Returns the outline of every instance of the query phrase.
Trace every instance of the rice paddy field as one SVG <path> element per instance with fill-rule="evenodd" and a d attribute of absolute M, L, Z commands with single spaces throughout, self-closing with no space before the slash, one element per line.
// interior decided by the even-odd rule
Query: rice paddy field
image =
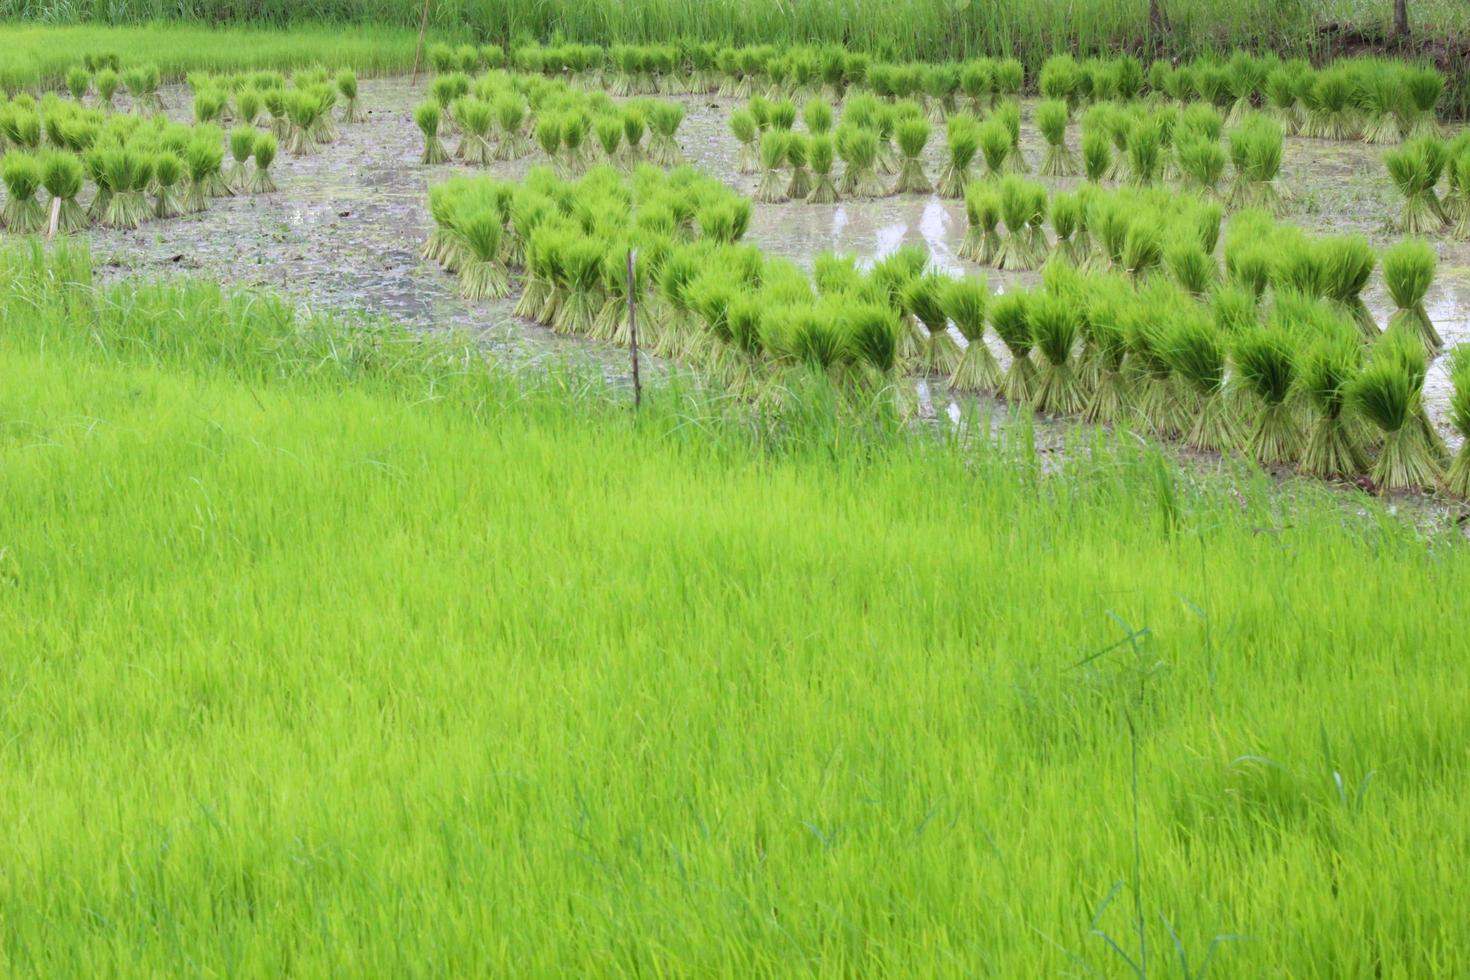
<path fill-rule="evenodd" d="M 1046 6 L 916 7 L 913 38 L 853 3 L 849 45 L 834 46 L 828 7 L 635 5 L 437 7 L 416 77 L 416 7 L 71 5 L 1 2 L 0 329 L 0 819 L 0 974 L 20 976 L 733 976 L 1450 977 L 1470 975 L 1466 598 L 1470 569 L 1470 148 L 1451 71 L 1420 54 L 1336 56 L 1308 38 L 1322 18 L 1290 5 L 1171 5 L 1178 56 L 1156 61 L 1111 50 L 1148 12 L 1093 4 L 1064 22 L 1073 41 L 1038 47 Z M 1425 36 L 1460 37 L 1453 6 L 1410 5 Z M 1206 43 L 1232 17 L 1258 24 L 1247 50 Z M 1331 15 L 1365 30 L 1387 13 L 1346 3 Z M 947 40 L 915 62 L 927 31 Z"/>

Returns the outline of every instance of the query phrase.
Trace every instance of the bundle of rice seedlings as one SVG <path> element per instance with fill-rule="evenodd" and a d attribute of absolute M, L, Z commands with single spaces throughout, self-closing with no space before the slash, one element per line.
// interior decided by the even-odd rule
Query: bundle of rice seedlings
<path fill-rule="evenodd" d="M 1202 297 L 1215 287 L 1219 279 L 1219 269 L 1213 256 L 1206 251 L 1194 235 L 1183 233 L 1174 233 L 1163 248 L 1163 260 L 1169 271 L 1179 285 L 1193 296 Z"/>
<path fill-rule="evenodd" d="M 1113 90 L 1120 101 L 1127 103 L 1136 100 L 1143 85 L 1144 75 L 1141 63 L 1133 56 L 1125 54 L 1113 61 L 1111 75 Z"/>
<path fill-rule="evenodd" d="M 1230 153 L 1236 172 L 1230 195 L 1231 206 L 1235 208 L 1259 208 L 1274 213 L 1280 212 L 1281 202 L 1276 186 L 1283 155 L 1283 135 L 1280 126 L 1263 116 L 1254 116 L 1230 132 Z"/>
<path fill-rule="evenodd" d="M 470 300 L 496 299 L 508 296 L 510 289 L 509 282 L 500 261 L 501 243 L 504 229 L 502 215 L 493 207 L 481 207 L 454 218 L 453 229 L 463 248 L 458 268 L 461 297 Z"/>
<path fill-rule="evenodd" d="M 1440 474 L 1434 448 L 1428 441 L 1422 415 L 1423 366 L 1401 356 L 1402 352 L 1385 350 L 1372 358 L 1347 388 L 1349 402 L 1359 414 L 1378 429 L 1381 436 L 1379 452 L 1370 472 L 1371 479 L 1381 490 L 1403 490 L 1434 486 Z M 1384 348 L 1400 346 L 1393 339 L 1384 339 Z"/>
<path fill-rule="evenodd" d="M 1034 346 L 1041 354 L 1041 362 L 1037 369 L 1032 395 L 1032 406 L 1037 411 L 1055 415 L 1079 414 L 1087 405 L 1086 392 L 1078 376 L 1074 353 L 1080 333 L 1080 324 L 1076 309 L 1069 299 L 1044 291 L 1033 295 L 1027 312 Z"/>
<path fill-rule="evenodd" d="M 1242 51 L 1236 51 L 1227 65 L 1227 87 L 1233 100 L 1226 124 L 1238 123 L 1253 111 L 1253 99 L 1263 84 L 1266 76 L 1266 64 Z"/>
<path fill-rule="evenodd" d="M 0 225 L 14 234 L 31 234 L 45 230 L 48 217 L 36 195 L 42 181 L 42 168 L 36 158 L 28 152 L 13 150 L 0 159 L 0 181 L 4 182 L 7 192 L 6 200 L 0 211 Z"/>
<path fill-rule="evenodd" d="M 495 149 L 495 159 L 500 160 L 516 160 L 527 154 L 531 148 L 524 132 L 527 112 L 525 100 L 518 92 L 503 92 L 493 100 L 492 108 L 499 133 Z M 618 116 L 607 116 L 616 122 L 621 127 L 622 121 Z"/>
<path fill-rule="evenodd" d="M 892 142 L 895 128 L 900 118 L 896 107 L 884 105 L 878 108 L 874 115 L 874 126 L 878 136 L 878 156 L 876 168 L 879 173 L 887 175 L 897 174 L 898 168 L 898 156 Z"/>
<path fill-rule="evenodd" d="M 365 121 L 366 117 L 360 106 L 358 91 L 358 82 L 355 73 L 349 69 L 343 68 L 337 74 L 335 79 L 337 90 L 341 97 L 343 104 L 342 122 L 350 124 Z"/>
<path fill-rule="evenodd" d="M 994 67 L 992 62 L 982 59 L 968 61 L 961 66 L 959 80 L 961 90 L 967 98 L 971 111 L 978 115 L 989 109 L 993 96 L 993 79 Z"/>
<path fill-rule="evenodd" d="M 948 156 L 939 178 L 937 190 L 940 197 L 950 199 L 962 199 L 970 179 L 970 167 L 979 149 L 979 126 L 972 117 L 957 114 L 950 117 L 947 129 L 947 142 Z"/>
<path fill-rule="evenodd" d="M 1039 172 L 1046 176 L 1072 176 L 1078 172 L 1077 160 L 1066 144 L 1066 131 L 1069 118 L 1068 103 L 1058 100 L 1049 100 L 1038 104 L 1035 114 L 1036 125 L 1047 144 L 1046 154 Z"/>
<path fill-rule="evenodd" d="M 73 99 L 79 103 L 83 101 L 92 83 L 92 75 L 84 66 L 76 65 L 67 70 L 65 77 L 65 84 Z"/>
<path fill-rule="evenodd" d="M 758 132 L 754 116 L 748 109 L 738 109 L 731 113 L 729 124 L 732 133 L 740 145 L 737 167 L 739 173 L 757 173 L 760 169 L 757 147 Z"/>
<path fill-rule="evenodd" d="M 1123 324 L 1123 305 L 1133 297 L 1124 295 L 1117 279 L 1108 276 L 1100 288 L 1094 290 L 1089 298 L 1087 317 L 1087 340 L 1092 353 L 1085 367 L 1090 376 L 1090 393 L 1083 417 L 1089 423 L 1110 424 L 1128 415 L 1132 407 L 1129 400 L 1129 385 L 1125 373 L 1128 350 L 1127 337 Z"/>
<path fill-rule="evenodd" d="M 1226 165 L 1226 154 L 1218 142 L 1199 137 L 1193 137 L 1180 141 L 1176 141 L 1175 148 L 1179 171 L 1183 177 L 1182 183 L 1184 187 L 1212 198 L 1220 196 L 1218 186 Z"/>
<path fill-rule="evenodd" d="M 439 137 L 439 132 L 442 115 L 442 109 L 437 101 L 429 100 L 418 105 L 414 111 L 414 119 L 424 138 L 424 149 L 420 159 L 423 164 L 434 165 L 448 162 L 449 156 Z"/>
<path fill-rule="evenodd" d="M 809 143 L 803 135 L 794 132 L 789 134 L 789 141 L 786 151 L 786 160 L 792 172 L 786 191 L 787 199 L 800 201 L 806 199 L 812 191 L 811 173 L 807 168 Z"/>
<path fill-rule="evenodd" d="M 1133 281 L 1140 281 L 1158 269 L 1163 260 L 1163 231 L 1155 215 L 1142 215 L 1129 223 L 1123 242 L 1121 257 L 1122 268 Z"/>
<path fill-rule="evenodd" d="M 623 111 L 624 143 L 623 152 L 625 164 L 630 167 L 644 161 L 647 155 L 642 143 L 647 124 L 643 109 L 639 106 L 626 106 Z"/>
<path fill-rule="evenodd" d="M 100 222 L 111 195 L 111 189 L 103 157 L 102 147 L 95 145 L 83 155 L 82 160 L 88 179 L 93 183 L 95 190 L 92 200 L 87 209 L 88 222 Z M 0 216 L 0 224 L 3 224 L 3 216 Z"/>
<path fill-rule="evenodd" d="M 1080 71 L 1077 64 L 1070 54 L 1058 54 L 1050 57 L 1043 63 L 1038 79 L 1037 88 L 1043 99 L 1050 101 L 1062 101 L 1064 105 L 1072 100 L 1077 90 Z"/>
<path fill-rule="evenodd" d="M 883 304 L 867 302 L 858 302 L 849 307 L 845 313 L 847 344 L 856 360 L 876 383 L 885 383 L 893 378 L 898 362 L 898 347 L 901 328 L 891 308 Z"/>
<path fill-rule="evenodd" d="M 1000 210 L 1006 232 L 995 259 L 997 268 L 1013 270 L 1029 270 L 1038 268 L 1047 258 L 1043 235 L 1043 247 L 1038 251 L 1036 239 L 1030 228 L 1030 222 L 1037 211 L 1036 192 L 1040 192 L 1041 200 L 1045 202 L 1045 190 L 1014 176 L 1010 176 L 1001 181 L 999 188 Z"/>
<path fill-rule="evenodd" d="M 1269 72 L 1264 83 L 1264 91 L 1266 98 L 1266 112 L 1272 118 L 1288 133 L 1295 134 L 1299 132 L 1301 123 L 1297 97 L 1296 80 L 1292 73 L 1283 67 L 1277 67 Z"/>
<path fill-rule="evenodd" d="M 1377 261 L 1374 251 L 1363 237 L 1354 235 L 1320 239 L 1314 245 L 1321 276 L 1322 295 L 1340 312 L 1354 323 L 1365 340 L 1372 341 L 1379 337 L 1379 330 L 1361 295 L 1367 284 Z"/>
<path fill-rule="evenodd" d="M 885 190 L 877 173 L 876 166 L 879 149 L 879 138 L 873 130 L 842 125 L 836 130 L 836 149 L 846 165 L 839 189 L 843 197 L 869 199 L 884 196 Z"/>
<path fill-rule="evenodd" d="M 115 109 L 114 98 L 120 83 L 119 75 L 116 71 L 109 68 L 105 68 L 96 72 L 93 83 L 100 107 L 106 112 L 110 113 Z"/>
<path fill-rule="evenodd" d="M 275 88 L 262 91 L 261 98 L 270 117 L 269 130 L 278 140 L 288 140 L 290 128 L 289 118 L 286 102 L 286 94 L 284 89 Z"/>
<path fill-rule="evenodd" d="M 1470 499 L 1470 346 L 1462 345 L 1454 349 L 1449 372 L 1453 387 L 1450 403 L 1450 420 L 1462 437 L 1462 444 L 1446 474 L 1444 485 L 1446 492 L 1463 499 Z"/>
<path fill-rule="evenodd" d="M 176 217 L 183 213 L 178 190 L 184 174 L 184 161 L 172 151 L 164 150 L 153 154 L 149 160 L 148 168 L 151 175 L 154 192 L 154 202 L 150 213 L 153 218 L 164 220 Z"/>
<path fill-rule="evenodd" d="M 930 123 L 942 124 L 954 109 L 954 95 L 959 85 L 959 69 L 953 64 L 942 63 L 927 66 L 923 71 L 922 82 L 926 106 L 926 117 Z"/>
<path fill-rule="evenodd" d="M 1438 232 L 1447 221 L 1435 189 L 1446 164 L 1447 149 L 1441 141 L 1433 137 L 1420 137 L 1407 142 L 1397 150 L 1387 152 L 1384 156 L 1385 165 L 1404 201 L 1398 223 L 1399 230 L 1406 234 L 1420 234 Z"/>
<path fill-rule="evenodd" d="M 680 102 L 655 102 L 651 111 L 651 121 L 653 133 L 649 146 L 649 160 L 660 166 L 670 167 L 678 164 L 682 157 L 676 138 L 677 131 L 684 117 L 684 107 Z"/>
<path fill-rule="evenodd" d="M 1407 135 L 1413 137 L 1437 137 L 1441 134 L 1437 116 L 1437 107 L 1445 86 L 1444 76 L 1432 68 L 1407 68 L 1400 73 L 1400 81 L 1407 95 L 1409 118 Z"/>
<path fill-rule="evenodd" d="M 1193 418 L 1184 440 L 1192 447 L 1208 451 L 1223 451 L 1241 446 L 1244 442 L 1231 406 L 1226 396 L 1227 354 L 1225 339 L 1199 308 L 1184 305 L 1164 328 L 1163 352 L 1187 395 L 1187 411 Z"/>
<path fill-rule="evenodd" d="M 1019 102 L 1007 101 L 996 106 L 990 119 L 998 121 L 1005 127 L 1009 140 L 1009 148 L 1006 158 L 1006 167 L 1009 172 L 1024 174 L 1032 171 L 1021 147 L 1020 137 L 1021 133 L 1021 116 Z"/>
<path fill-rule="evenodd" d="M 1127 156 L 1129 167 L 1129 182 L 1136 186 L 1151 186 L 1159 177 L 1162 167 L 1162 133 L 1157 121 L 1151 118 L 1139 119 L 1130 129 L 1127 139 Z"/>
<path fill-rule="evenodd" d="M 1007 162 L 1011 148 L 1009 132 L 1001 121 L 992 119 L 982 123 L 977 131 L 977 141 L 985 166 L 984 178 L 988 180 L 998 179 L 1007 172 Z"/>
<path fill-rule="evenodd" d="M 228 104 L 228 94 L 225 90 L 218 88 L 204 88 L 195 93 L 193 105 L 193 113 L 196 124 L 207 124 L 221 121 L 225 110 Z"/>
<path fill-rule="evenodd" d="M 924 172 L 922 155 L 930 136 L 930 124 L 922 118 L 907 118 L 898 123 L 895 132 L 898 145 L 902 154 L 901 165 L 892 193 L 899 194 L 905 193 L 926 194 L 933 192 L 933 186 Z"/>
<path fill-rule="evenodd" d="M 1353 103 L 1355 84 L 1350 69 L 1343 67 L 1333 67 L 1318 73 L 1312 95 L 1316 104 L 1311 125 L 1311 135 L 1325 139 L 1344 140 L 1357 138 L 1361 129 Z"/>
<path fill-rule="evenodd" d="M 974 182 L 967 189 L 964 197 L 967 220 L 967 233 L 957 252 L 958 257 L 984 265 L 992 264 L 998 256 L 1001 246 L 1001 237 L 998 230 L 1002 218 L 1000 196 L 990 187 Z"/>
<path fill-rule="evenodd" d="M 115 229 L 132 230 L 140 227 L 151 215 L 145 195 L 145 191 L 151 179 L 151 159 L 146 161 L 137 151 L 126 147 L 103 150 L 103 166 L 107 173 L 112 193 L 102 218 L 102 224 Z"/>
<path fill-rule="evenodd" d="M 288 122 L 287 151 L 294 156 L 303 156 L 317 153 L 320 147 L 316 135 L 322 110 L 322 104 L 319 98 L 308 92 L 293 90 L 284 94 L 284 104 Z"/>
<path fill-rule="evenodd" d="M 562 160 L 564 173 L 577 174 L 582 172 L 588 164 L 586 141 L 592 126 L 592 118 L 583 110 L 570 110 L 562 116 L 560 130 L 561 141 L 563 153 Z"/>
<path fill-rule="evenodd" d="M 490 142 L 493 123 L 492 108 L 488 103 L 467 95 L 453 102 L 453 114 L 461 134 L 460 142 L 454 153 L 455 158 L 462 160 L 471 165 L 487 166 L 494 159 L 494 152 Z"/>
<path fill-rule="evenodd" d="M 249 181 L 249 173 L 247 163 L 252 157 L 255 151 L 257 132 L 252 126 L 240 126 L 231 130 L 229 136 L 229 148 L 233 163 L 225 179 L 230 187 L 242 193 L 248 191 Z"/>
<path fill-rule="evenodd" d="M 1173 375 L 1173 364 L 1169 357 L 1169 327 L 1183 309 L 1188 311 L 1190 300 L 1177 298 L 1172 292 L 1152 290 L 1141 294 L 1124 308 L 1124 335 L 1134 389 L 1130 400 L 1139 419 L 1156 433 L 1165 437 L 1181 437 L 1191 429 L 1193 421 Z"/>
<path fill-rule="evenodd" d="M 821 135 L 829 133 L 833 124 L 833 110 L 830 103 L 821 99 L 812 99 L 807 102 L 803 108 L 802 116 L 809 133 L 813 135 Z"/>
<path fill-rule="evenodd" d="M 915 333 L 919 348 L 919 371 L 926 375 L 947 377 L 953 374 L 961 359 L 961 350 L 948 330 L 948 322 L 943 303 L 948 280 L 934 273 L 928 273 L 914 278 L 904 287 L 901 300 L 903 310 L 911 318 Z"/>
<path fill-rule="evenodd" d="M 755 200 L 765 203 L 780 203 L 787 200 L 786 190 L 787 184 L 781 173 L 787 159 L 793 136 L 790 132 L 778 129 L 766 132 L 761 139 L 760 154 L 763 173 L 755 193 Z"/>
<path fill-rule="evenodd" d="M 50 196 L 43 212 L 48 218 L 52 208 L 57 208 L 58 214 L 58 233 L 69 234 L 85 229 L 88 223 L 87 218 L 77 199 L 83 187 L 85 175 L 81 161 L 73 154 L 62 152 L 50 152 L 40 160 L 41 184 Z"/>
<path fill-rule="evenodd" d="M 190 141 L 186 148 L 184 159 L 188 182 L 182 202 L 182 210 L 186 213 L 202 212 L 207 208 L 209 199 L 217 195 L 215 191 L 222 178 L 221 171 L 224 155 L 222 147 L 212 139 L 197 138 Z"/>
<path fill-rule="evenodd" d="M 1359 96 L 1364 109 L 1362 141 L 1372 144 L 1396 144 L 1403 138 L 1400 121 L 1404 114 L 1402 106 L 1406 96 L 1400 82 L 1398 69 L 1385 64 L 1366 65 L 1359 78 Z"/>
<path fill-rule="evenodd" d="M 534 127 L 534 137 L 537 144 L 550 161 L 561 167 L 561 155 L 563 131 L 563 116 L 550 112 L 542 112 L 536 117 Z"/>
<path fill-rule="evenodd" d="M 950 387 L 963 391 L 994 391 L 1001 383 L 1001 372 L 999 363 L 985 341 L 986 310 L 990 294 L 985 280 L 972 278 L 950 279 L 943 288 L 940 299 L 944 312 L 967 341 L 949 381 Z"/>
<path fill-rule="evenodd" d="M 1302 360 L 1301 385 L 1313 410 L 1300 465 L 1307 474 L 1324 478 L 1347 477 L 1366 471 L 1368 462 L 1348 418 L 1348 392 L 1361 367 L 1362 346 L 1348 329 L 1321 338 L 1308 349 Z"/>
<path fill-rule="evenodd" d="M 1034 341 L 1030 323 L 1031 293 L 1017 289 L 999 295 L 992 300 L 991 323 L 997 335 L 1009 351 L 1011 360 L 998 390 L 999 396 L 1012 403 L 1030 405 L 1035 397 L 1036 383 L 1036 367 L 1030 356 Z"/>
<path fill-rule="evenodd" d="M 257 125 L 262 111 L 262 96 L 258 90 L 246 87 L 236 93 L 235 99 L 238 121 L 243 124 L 253 126 Z"/>
<path fill-rule="evenodd" d="M 1249 452 L 1262 465 L 1286 464 L 1295 460 L 1302 450 L 1302 435 L 1295 413 L 1288 402 L 1298 375 L 1297 353 L 1290 336 L 1282 331 L 1257 327 L 1244 332 L 1235 339 L 1234 356 L 1237 372 L 1244 386 L 1258 400 L 1257 413 L 1249 438 Z"/>
<path fill-rule="evenodd" d="M 1424 304 L 1425 297 L 1435 275 L 1437 260 L 1433 247 L 1420 240 L 1403 240 L 1386 250 L 1382 257 L 1385 284 L 1397 307 L 1388 323 L 1389 331 L 1400 331 L 1418 338 L 1429 356 L 1437 356 L 1443 347 L 1443 340 L 1427 314 Z"/>
<path fill-rule="evenodd" d="M 1449 189 L 1442 203 L 1442 210 L 1454 218 L 1453 234 L 1456 239 L 1463 240 L 1470 239 L 1470 144 L 1453 156 L 1445 166 L 1450 175 Z"/>
<path fill-rule="evenodd" d="M 826 135 L 815 135 L 809 139 L 807 148 L 814 177 L 807 198 L 808 203 L 817 204 L 831 204 L 837 202 L 839 197 L 832 175 L 832 169 L 834 157 L 834 146 L 832 138 Z"/>
<path fill-rule="evenodd" d="M 1258 324 L 1258 295 L 1248 287 L 1236 284 L 1226 283 L 1215 288 L 1208 299 L 1215 328 L 1228 336 L 1236 335 L 1247 328 Z"/>
<path fill-rule="evenodd" d="M 1051 258 L 1079 267 L 1085 264 L 1087 258 L 1085 248 L 1075 237 L 1082 224 L 1083 205 L 1080 198 L 1073 194 L 1057 193 L 1051 199 L 1050 214 L 1055 240 Z"/>
<path fill-rule="evenodd" d="M 584 335 L 592 331 L 603 302 L 602 292 L 603 272 L 607 250 L 605 244 L 593 238 L 580 238 L 568 245 L 563 260 L 567 285 L 566 295 L 551 326 L 556 332 Z"/>
<path fill-rule="evenodd" d="M 1108 134 L 1095 130 L 1090 130 L 1083 133 L 1082 144 L 1082 166 L 1084 175 L 1087 181 L 1094 184 L 1100 183 L 1105 179 L 1112 168 L 1113 157 L 1112 142 Z"/>

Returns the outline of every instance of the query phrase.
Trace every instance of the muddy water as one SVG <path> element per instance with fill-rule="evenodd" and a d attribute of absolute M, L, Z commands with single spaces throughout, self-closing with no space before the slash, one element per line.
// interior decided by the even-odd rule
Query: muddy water
<path fill-rule="evenodd" d="M 626 372 L 623 353 L 561 336 L 511 317 L 512 301 L 467 303 L 457 297 L 453 279 L 419 258 L 419 247 L 428 231 L 426 187 L 466 168 L 453 164 L 429 167 L 418 163 L 421 142 L 410 111 L 424 93 L 400 78 L 361 82 L 367 122 L 342 128 L 341 140 L 304 159 L 282 155 L 273 169 L 280 193 L 219 200 L 204 214 L 147 226 L 139 232 L 92 231 L 95 253 L 108 275 L 161 274 L 183 271 L 244 285 L 266 285 L 286 292 L 311 308 L 384 315 L 422 329 L 459 329 L 475 333 L 506 359 L 519 362 L 549 357 L 591 359 L 613 377 Z M 757 205 L 748 239 L 769 252 L 807 265 L 817 252 L 833 248 L 871 260 L 910 242 L 928 247 L 938 266 L 954 272 L 986 276 L 995 289 L 1035 282 L 1036 274 L 981 269 L 954 256 L 966 230 L 961 202 L 909 196 L 824 206 L 803 204 Z M 1396 196 L 1382 166 L 1380 149 L 1359 144 L 1289 139 L 1280 186 L 1288 204 L 1284 217 L 1318 233 L 1361 231 L 1379 248 L 1392 241 Z M 742 192 L 753 193 L 756 177 L 736 172 L 736 143 L 728 134 L 729 100 L 690 97 L 679 141 L 688 160 Z M 1440 273 L 1428 299 L 1429 312 L 1449 344 L 1470 340 L 1470 244 L 1439 239 Z M 1442 421 L 1449 390 L 1442 359 L 1431 370 L 1426 392 L 1433 416 Z M 1365 299 L 1382 324 L 1393 305 L 1376 275 Z M 488 172 L 503 178 L 517 178 L 538 161 L 534 156 L 493 166 Z M 1045 148 L 1029 121 L 1029 103 L 1022 147 L 1034 166 Z M 933 139 L 927 168 L 931 178 L 938 173 L 940 140 Z M 187 106 L 184 93 L 167 93 L 171 105 Z M 1071 186 L 1076 180 L 1044 180 L 1054 187 Z"/>

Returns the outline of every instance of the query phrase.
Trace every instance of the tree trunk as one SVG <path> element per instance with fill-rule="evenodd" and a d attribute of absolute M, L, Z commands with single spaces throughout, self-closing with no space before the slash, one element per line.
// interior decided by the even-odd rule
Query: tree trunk
<path fill-rule="evenodd" d="M 1394 25 L 1393 32 L 1396 37 L 1405 38 L 1409 35 L 1410 30 L 1407 12 L 1407 0 L 1394 0 Z"/>

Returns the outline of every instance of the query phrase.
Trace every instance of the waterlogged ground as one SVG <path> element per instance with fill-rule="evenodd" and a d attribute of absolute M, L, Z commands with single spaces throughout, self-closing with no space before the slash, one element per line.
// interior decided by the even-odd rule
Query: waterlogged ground
<path fill-rule="evenodd" d="M 468 303 L 458 298 L 454 280 L 418 256 L 430 224 L 425 203 L 427 186 L 466 168 L 453 164 L 430 167 L 419 164 L 421 139 L 409 115 L 425 90 L 398 79 L 365 80 L 360 87 L 368 121 L 342 128 L 342 138 L 313 157 L 279 157 L 274 172 L 280 193 L 215 201 L 207 213 L 150 225 L 138 232 L 93 231 L 95 255 L 108 276 L 186 271 L 241 285 L 266 285 L 286 292 L 313 309 L 381 314 L 422 329 L 471 331 L 507 360 L 525 362 L 550 357 L 594 360 L 612 377 L 627 373 L 626 354 L 562 336 L 511 317 L 512 301 Z M 908 243 L 923 244 L 947 270 L 987 277 L 994 288 L 1035 281 L 1037 275 L 984 269 L 954 257 L 966 229 L 962 203 L 930 197 L 908 196 L 824 206 L 801 204 L 757 205 L 747 239 L 769 252 L 804 263 L 823 250 L 840 250 L 871 260 Z M 1280 180 L 1290 219 L 1317 233 L 1362 232 L 1380 248 L 1395 239 L 1390 223 L 1398 202 L 1380 161 L 1381 149 L 1359 144 L 1290 139 Z M 691 97 L 679 141 L 688 160 L 745 193 L 753 192 L 757 177 L 737 172 L 737 143 L 727 133 L 730 100 Z M 1441 267 L 1428 299 L 1429 312 L 1449 345 L 1470 339 L 1470 244 L 1437 240 Z M 1426 397 L 1441 428 L 1449 389 L 1442 362 L 1431 367 Z M 1393 305 L 1376 274 L 1365 299 L 1382 324 Z M 514 179 L 545 158 L 536 155 L 494 166 L 487 172 Z M 1043 144 L 1028 120 L 1022 146 L 1033 165 L 1041 160 Z M 931 178 L 938 174 L 941 141 L 937 130 L 928 159 Z M 188 106 L 187 92 L 166 92 L 170 105 Z M 1048 180 L 1054 187 L 1071 186 L 1075 180 Z"/>

